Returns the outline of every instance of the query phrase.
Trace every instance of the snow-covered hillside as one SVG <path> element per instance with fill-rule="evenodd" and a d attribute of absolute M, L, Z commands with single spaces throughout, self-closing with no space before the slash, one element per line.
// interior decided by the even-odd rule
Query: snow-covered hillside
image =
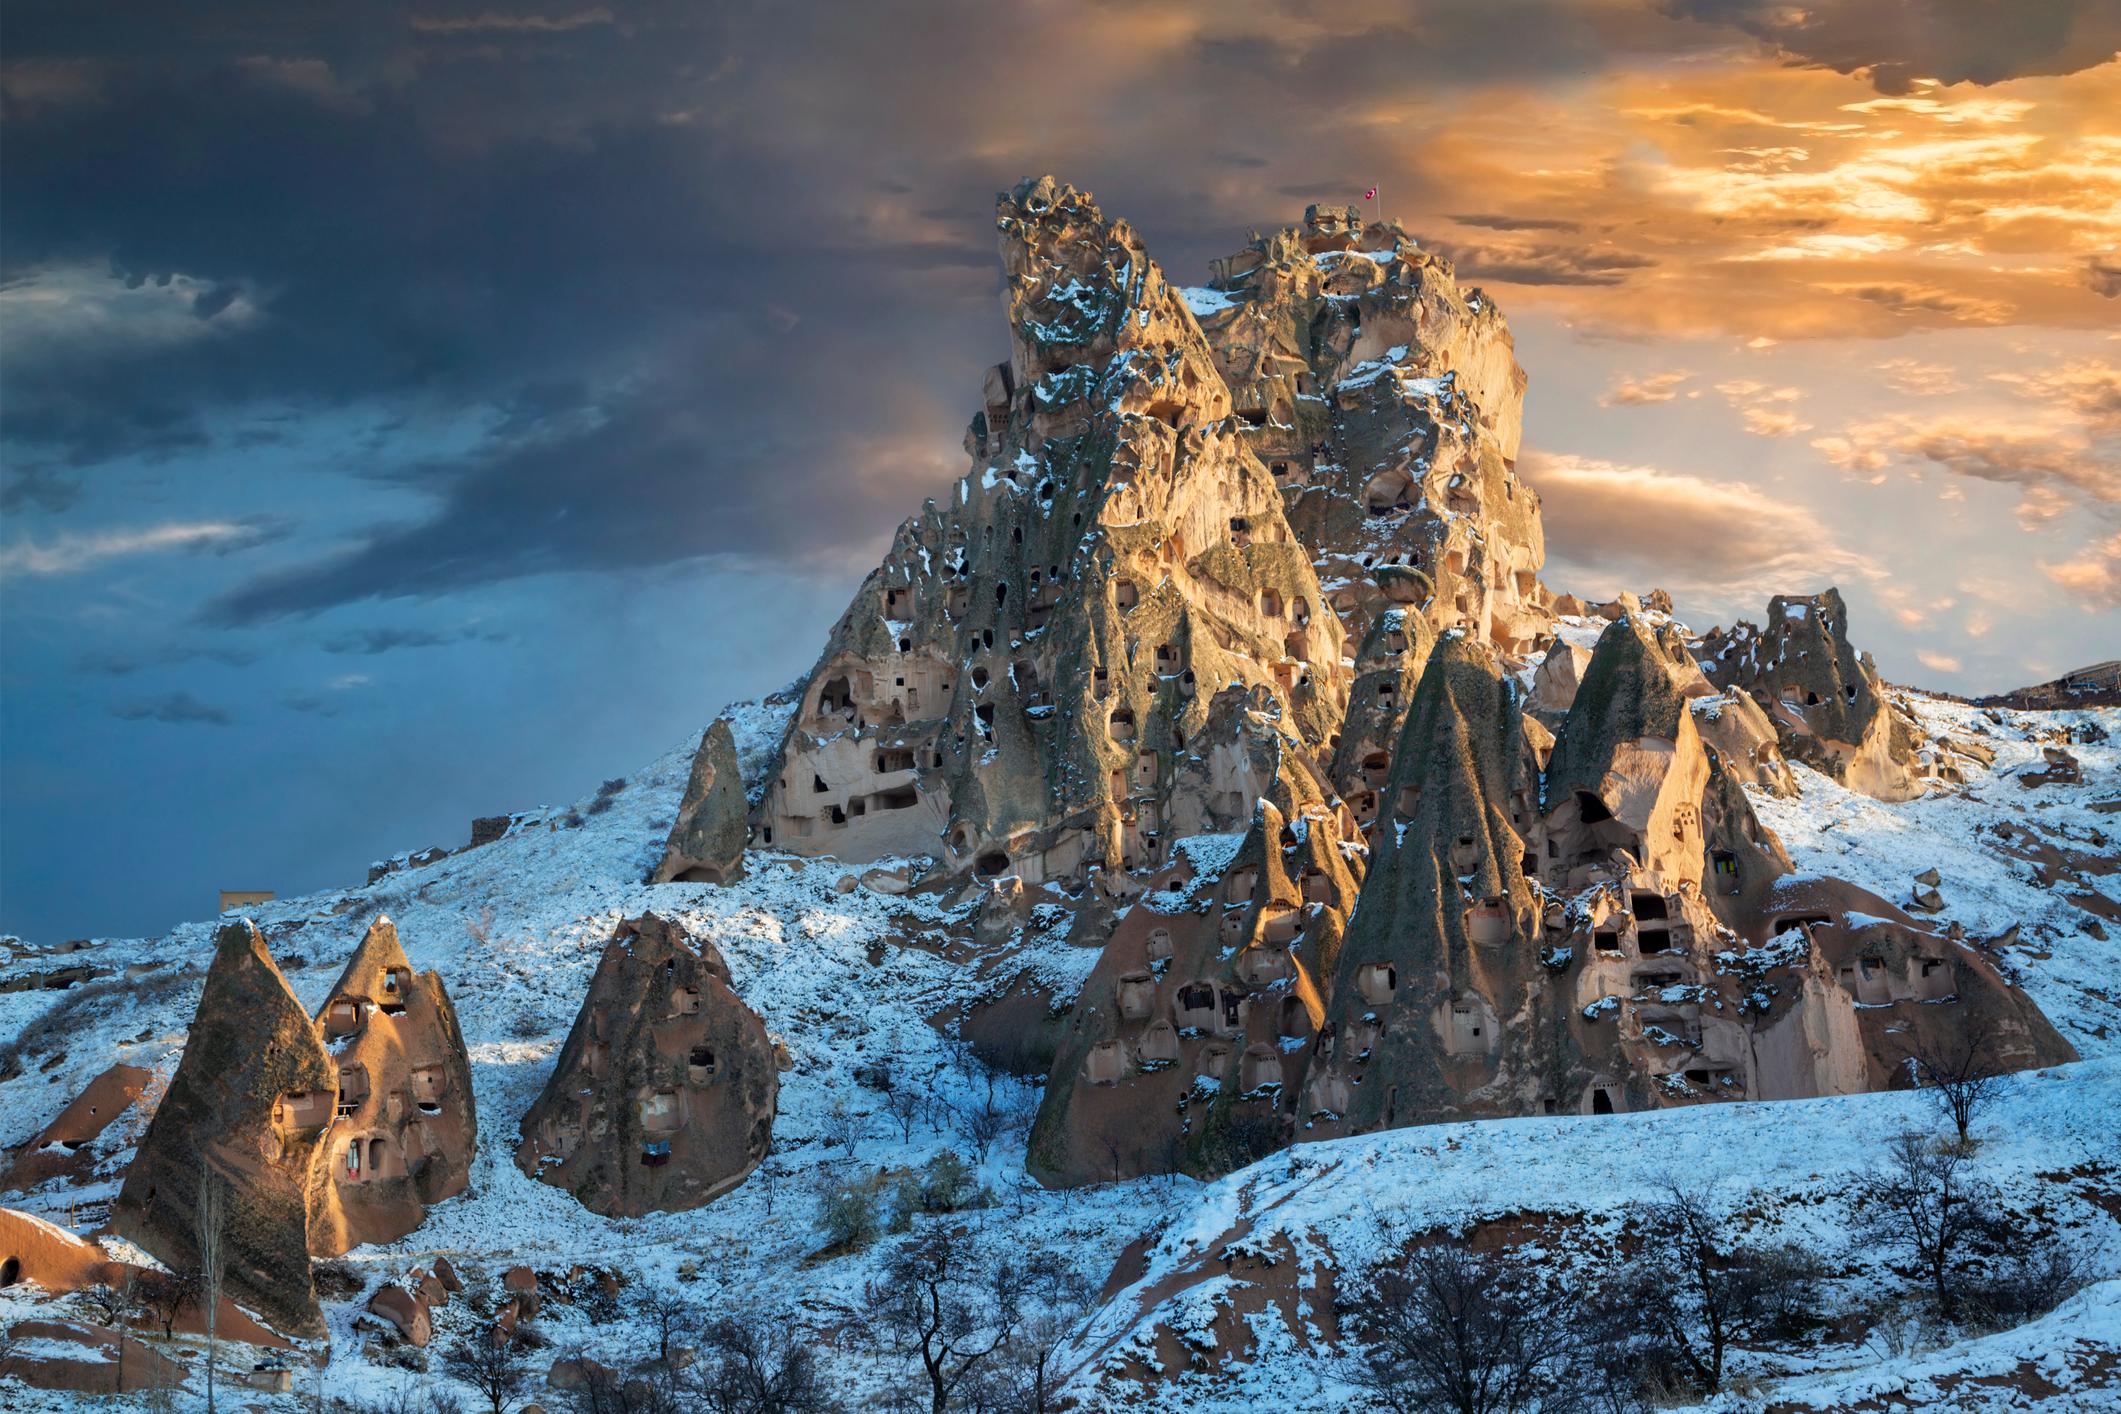
<path fill-rule="evenodd" d="M 1343 1410 L 1323 1270 L 1354 1270 L 1419 1230 L 1503 1222 L 1560 1263 L 1592 1261 L 1627 1223 L 1632 1206 L 1669 1175 L 1708 1180 L 1745 1199 L 1761 1228 L 1799 1238 L 1832 1266 L 1834 1301 L 1854 1308 L 1904 1284 L 1849 1236 L 1884 1135 L 1930 1119 L 1920 1097 L 1901 1094 L 1431 1127 L 1298 1147 L 1208 1186 L 1171 1178 L 1048 1193 L 1024 1177 L 1023 1128 L 1037 1100 L 1032 1084 L 986 1071 L 950 1033 L 952 1017 L 1031 971 L 1058 995 L 1070 996 L 1096 956 L 1063 943 L 1064 925 L 982 952 L 969 946 L 978 899 L 875 893 L 834 862 L 753 852 L 738 886 L 645 885 L 684 787 L 692 741 L 573 807 L 526 813 L 508 837 L 353 888 L 265 905 L 254 916 L 304 1004 L 317 1005 L 374 915 L 391 915 L 414 965 L 443 973 L 472 1053 L 481 1134 L 471 1192 L 443 1204 L 408 1240 L 347 1258 L 363 1288 L 329 1300 L 331 1395 L 373 1401 L 440 1375 L 405 1369 L 364 1327 L 367 1292 L 435 1253 L 466 1270 L 612 1268 L 628 1285 L 616 1318 L 555 1304 L 538 1321 L 552 1357 L 579 1349 L 615 1366 L 654 1353 L 649 1308 L 679 1300 L 719 1310 L 743 1308 L 810 1333 L 839 1387 L 856 1399 L 905 1383 L 905 1364 L 862 1338 L 853 1321 L 894 1240 L 831 1256 L 814 1222 L 817 1190 L 919 1165 L 946 1148 L 973 1160 L 994 1201 L 951 1218 L 993 1251 L 1053 1253 L 1094 1289 L 1119 1268 L 1107 1298 L 1063 1353 L 1085 1408 Z M 2121 944 L 2086 930 L 2094 915 L 2067 897 L 2114 894 L 2121 785 L 2121 713 L 1996 714 L 1917 697 L 1914 711 L 1995 747 L 1996 766 L 1960 791 L 1887 806 L 1801 770 L 1802 798 L 1753 800 L 1803 870 L 1835 873 L 1894 899 L 1928 866 L 1943 871 L 1947 914 L 1977 936 L 2019 928 L 2007 958 L 2083 1061 L 2011 1079 L 2005 1100 L 1982 1125 L 1978 1165 L 2015 1210 L 2097 1252 L 2109 1279 L 2033 1325 L 1982 1338 L 1875 1336 L 1744 1362 L 1776 1399 L 1839 1408 L 1876 1396 L 1902 1407 L 2092 1408 L 2091 1370 L 2114 1384 L 2121 1355 Z M 615 921 L 653 908 L 710 937 L 730 964 L 735 988 L 787 1050 L 771 1159 L 737 1191 L 695 1212 L 605 1221 L 515 1167 L 516 1122 L 538 1092 Z M 173 1071 L 203 976 L 214 924 L 199 922 L 153 940 L 98 940 L 82 950 L 16 956 L 6 975 L 98 969 L 69 989 L 0 992 L 0 1033 L 21 1045 L 22 1074 L 0 1086 L 0 1140 L 22 1143 L 114 1060 Z M 93 1226 L 118 1185 L 123 1150 L 86 1186 L 57 1182 L 7 1200 L 62 1225 Z M 2022 787 L 2048 733 L 2090 723 L 2110 739 L 2076 746 L 2083 783 Z M 772 710 L 737 713 L 746 779 L 755 779 L 781 723 Z M 895 1117 L 878 1080 L 884 1072 L 935 1102 Z M 49 1307 L 34 1290 L 0 1290 L 0 1325 Z M 65 1399 L 8 1387 L 0 1403 L 60 1408 Z M 436 1314 L 443 1335 L 474 1325 L 462 1301 Z M 997 1112 L 1009 1122 L 983 1155 L 975 1148 Z"/>

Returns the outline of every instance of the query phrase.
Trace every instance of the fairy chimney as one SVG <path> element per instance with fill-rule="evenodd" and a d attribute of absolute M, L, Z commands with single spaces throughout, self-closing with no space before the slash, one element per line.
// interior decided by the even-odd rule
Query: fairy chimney
<path fill-rule="evenodd" d="M 729 969 L 715 947 L 659 914 L 622 922 L 607 947 L 545 1089 L 522 1121 L 517 1163 L 526 1174 L 572 1193 L 584 1206 L 607 1217 L 698 1208 L 743 1181 L 768 1151 L 778 1086 L 775 1056 L 763 1022 L 731 990 Z"/>

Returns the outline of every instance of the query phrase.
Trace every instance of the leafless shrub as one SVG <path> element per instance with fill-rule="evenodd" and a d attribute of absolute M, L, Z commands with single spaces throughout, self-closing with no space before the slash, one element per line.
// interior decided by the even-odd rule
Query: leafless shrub
<path fill-rule="evenodd" d="M 773 1324 L 742 1313 L 716 1321 L 703 1332 L 703 1351 L 689 1382 L 704 1414 L 829 1414 L 840 1407 L 830 1393 L 828 1381 L 818 1361 L 814 1344 L 784 1324 Z"/>
<path fill-rule="evenodd" d="M 1911 1078 L 1947 1122 L 1954 1125 L 1960 1146 L 1969 1144 L 1971 1127 L 1999 1098 L 2003 1082 L 2001 1065 L 1996 1061 L 1993 1028 L 1985 1022 L 1975 1020 L 1946 1041 L 1918 1039 L 1909 1046 L 1906 1061 Z"/>
<path fill-rule="evenodd" d="M 1962 1260 L 1970 1243 L 1996 1225 L 1992 1193 L 1972 1170 L 1969 1151 L 1963 1146 L 1933 1144 L 1925 1135 L 1905 1132 L 1891 1141 L 1885 1163 L 1872 1177 L 1870 1188 L 1876 1203 L 1863 1221 L 1875 1241 L 1906 1254 L 1922 1271 L 1940 1317 L 1948 1322 L 1957 1319 L 1963 1283 Z"/>
<path fill-rule="evenodd" d="M 1505 1410 L 1558 1414 L 1583 1407 L 1583 1384 L 1575 1368 L 1577 1347 L 1572 1306 L 1503 1258 L 1476 1253 L 1460 1243 L 1445 1240 L 1414 1249 L 1401 1264 L 1378 1270 L 1343 1302 L 1342 1313 L 1365 1347 L 1346 1369 L 1348 1379 L 1400 1414 L 1445 1410 L 1463 1414 L 1505 1414 Z"/>
<path fill-rule="evenodd" d="M 442 1368 L 453 1378 L 471 1387 L 492 1414 L 509 1414 L 522 1404 L 531 1385 L 531 1375 L 525 1350 L 513 1340 L 482 1335 L 456 1339 L 442 1351 Z"/>
<path fill-rule="evenodd" d="M 1599 1361 L 1609 1375 L 1648 1393 L 1664 1393 L 1684 1385 L 1705 1396 L 1724 1387 L 1726 1354 L 1735 1344 L 1789 1337 L 1810 1318 L 1821 1274 L 1816 1262 L 1795 1247 L 1743 1242 L 1719 1204 L 1706 1190 L 1671 1184 L 1645 1214 L 1643 1249 L 1607 1282 L 1594 1305 L 1601 1336 Z"/>

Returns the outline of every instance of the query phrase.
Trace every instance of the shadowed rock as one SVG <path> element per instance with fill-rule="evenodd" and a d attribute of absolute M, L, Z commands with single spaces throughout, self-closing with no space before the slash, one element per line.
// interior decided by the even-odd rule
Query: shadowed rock
<path fill-rule="evenodd" d="M 716 949 L 658 914 L 622 923 L 601 958 L 586 997 L 543 1092 L 523 1119 L 516 1161 L 526 1174 L 570 1192 L 590 1210 L 610 1217 L 696 1208 L 740 1183 L 768 1152 L 778 1087 L 775 1054 L 763 1023 L 731 990 L 729 970 Z"/>
<path fill-rule="evenodd" d="M 195 1212 L 203 1175 L 210 1171 L 229 1185 L 226 1283 L 229 1296 L 283 1330 L 309 1337 L 324 1333 L 309 1272 L 308 1209 L 336 1084 L 336 1068 L 310 1016 L 302 1009 L 252 923 L 240 920 L 219 929 L 215 953 L 179 1067 L 130 1168 L 111 1215 L 115 1229 L 178 1271 L 198 1267 Z"/>
<path fill-rule="evenodd" d="M 743 852 L 748 838 L 747 801 L 739 769 L 733 734 L 727 721 L 720 718 L 706 730 L 695 756 L 688 784 L 653 882 L 729 883 L 741 876 Z"/>

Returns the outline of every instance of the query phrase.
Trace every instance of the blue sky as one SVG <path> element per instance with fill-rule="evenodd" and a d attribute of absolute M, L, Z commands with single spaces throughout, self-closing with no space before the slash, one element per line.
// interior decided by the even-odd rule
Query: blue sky
<path fill-rule="evenodd" d="M 668 749 L 728 702 L 797 675 L 897 521 L 958 474 L 981 369 L 1005 352 L 989 221 L 992 192 L 1042 170 L 1093 188 L 1183 283 L 1258 228 L 1381 184 L 1390 208 L 1503 305 L 1530 376 L 1526 471 L 1546 499 L 1552 584 L 1592 593 L 1665 584 L 1699 625 L 1837 582 L 1889 677 L 1972 693 L 2038 680 L 2121 648 L 2121 391 L 2117 30 L 2110 6 L 2037 0 L 2008 25 L 1952 5 L 1913 25 L 1851 0 L 1792 9 L 1744 0 L 1536 0 L 1425 5 L 1403 19 L 1357 4 L 400 5 L 301 14 L 257 3 L 80 8 L 37 0 L 11 7 L 0 123 L 0 927 L 37 939 L 156 930 L 205 912 L 223 886 L 300 891 L 360 877 L 371 858 L 464 837 L 471 816 L 568 800 Z"/>

